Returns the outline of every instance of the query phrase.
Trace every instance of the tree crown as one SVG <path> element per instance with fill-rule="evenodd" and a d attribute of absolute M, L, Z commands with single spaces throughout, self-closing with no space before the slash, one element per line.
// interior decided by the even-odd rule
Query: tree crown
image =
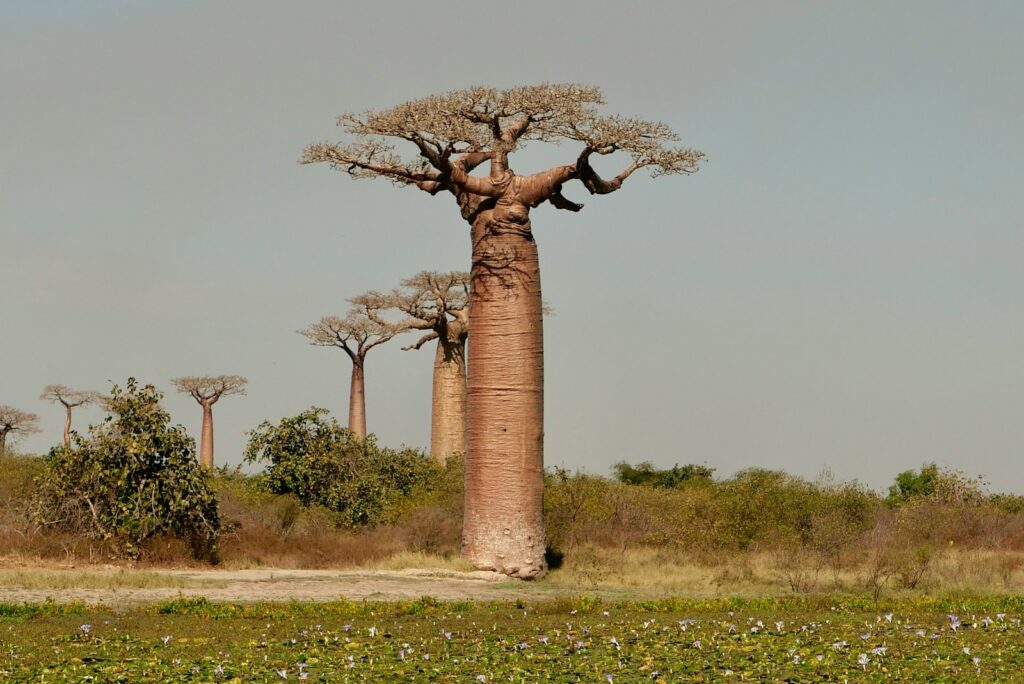
<path fill-rule="evenodd" d="M 5 434 L 9 432 L 20 432 L 24 434 L 35 433 L 39 432 L 38 422 L 39 418 L 37 414 L 29 413 L 8 405 L 0 405 L 0 432 Z"/>
<path fill-rule="evenodd" d="M 388 341 L 411 326 L 413 321 L 390 322 L 382 316 L 382 312 L 393 307 L 394 303 L 391 295 L 375 291 L 369 291 L 348 300 L 353 305 L 345 317 L 327 316 L 297 332 L 309 340 L 312 346 L 333 346 L 341 349 L 354 360 L 362 359 L 369 350 Z"/>
<path fill-rule="evenodd" d="M 601 90 L 591 85 L 546 83 L 502 90 L 479 86 L 413 100 L 385 110 L 341 115 L 337 124 L 350 136 L 350 142 L 310 144 L 299 161 L 303 163 L 325 162 L 355 178 L 384 177 L 399 185 L 413 185 L 433 194 L 442 190 L 495 196 L 494 188 L 478 182 L 468 171 L 486 159 L 490 159 L 492 179 L 507 175 L 507 155 L 530 141 L 559 142 L 566 139 L 582 144 L 576 163 L 546 172 L 548 184 L 531 202 L 533 206 L 549 199 L 556 207 L 576 211 L 582 207 L 561 197 L 561 182 L 577 178 L 593 195 L 616 191 L 624 180 L 638 169 L 649 168 L 653 176 L 695 173 L 704 153 L 688 148 L 670 146 L 680 138 L 667 124 L 630 117 L 600 114 L 597 106 L 605 103 Z M 599 177 L 590 164 L 591 155 L 609 155 L 621 151 L 632 157 L 629 166 L 609 182 Z M 419 153 L 415 158 L 402 158 L 396 151 L 395 142 L 404 141 Z"/>
<path fill-rule="evenodd" d="M 49 401 L 55 403 L 59 403 L 69 408 L 90 404 L 103 402 L 105 398 L 100 392 L 88 390 L 75 390 L 65 385 L 56 384 L 46 385 L 40 397 L 41 400 Z"/>
<path fill-rule="evenodd" d="M 246 378 L 236 375 L 220 375 L 216 376 L 187 376 L 171 379 L 172 384 L 181 392 L 189 394 L 200 403 L 216 403 L 222 396 L 233 395 L 242 395 L 246 394 L 245 385 L 249 382 Z"/>

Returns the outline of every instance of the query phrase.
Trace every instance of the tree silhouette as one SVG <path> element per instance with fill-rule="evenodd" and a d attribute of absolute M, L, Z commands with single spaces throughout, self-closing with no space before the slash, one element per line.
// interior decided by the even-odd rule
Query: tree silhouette
<path fill-rule="evenodd" d="M 389 307 L 391 303 L 388 297 L 376 292 L 368 292 L 349 300 L 354 306 L 344 318 L 333 316 L 325 317 L 298 332 L 307 338 L 312 346 L 339 347 L 349 358 L 352 365 L 350 383 L 348 429 L 356 436 L 363 439 L 366 435 L 365 390 L 365 368 L 366 356 L 370 350 L 390 340 L 407 328 L 387 321 L 381 317 L 381 312 Z"/>
<path fill-rule="evenodd" d="M 547 201 L 560 210 L 578 211 L 583 207 L 562 195 L 563 184 L 576 179 L 592 194 L 616 192 L 630 175 L 646 167 L 654 176 L 695 173 L 704 154 L 695 150 L 665 146 L 679 139 L 666 124 L 598 113 L 597 106 L 605 103 L 598 87 L 542 84 L 501 90 L 480 86 L 410 101 L 387 110 L 342 115 L 337 122 L 350 137 L 348 142 L 309 144 L 302 157 L 302 163 L 323 162 L 356 178 L 384 177 L 396 184 L 418 188 L 431 194 L 452 193 L 470 230 L 472 263 L 469 313 L 474 332 L 468 355 L 467 436 L 463 554 L 476 566 L 523 578 L 535 577 L 544 571 L 545 540 L 542 517 L 543 467 L 543 375 L 542 304 L 538 256 L 529 211 Z M 576 141 L 579 151 L 572 162 L 529 175 L 517 175 L 509 166 L 509 155 L 531 141 L 557 142 Z M 608 181 L 596 172 L 592 161 L 605 154 L 628 158 L 620 172 Z M 395 152 L 394 143 L 407 144 L 419 157 L 405 161 Z M 489 170 L 486 176 L 471 175 L 474 168 L 489 160 Z"/>
<path fill-rule="evenodd" d="M 203 416 L 199 462 L 205 468 L 212 469 L 214 461 L 214 432 L 212 407 L 221 397 L 231 395 L 245 395 L 246 378 L 235 375 L 220 375 L 218 376 L 188 376 L 171 379 L 172 384 L 181 392 L 189 394 L 203 407 Z"/>
<path fill-rule="evenodd" d="M 0 405 L 0 456 L 5 456 L 8 435 L 14 433 L 15 436 L 39 432 L 37 415 L 23 411 L 8 405 Z"/>
<path fill-rule="evenodd" d="M 77 407 L 100 402 L 104 398 L 101 393 L 93 391 L 74 390 L 65 385 L 48 385 L 43 390 L 40 399 L 63 405 L 66 411 L 66 416 L 63 437 L 63 441 L 66 448 L 71 448 L 70 434 L 72 419 L 72 410 Z"/>

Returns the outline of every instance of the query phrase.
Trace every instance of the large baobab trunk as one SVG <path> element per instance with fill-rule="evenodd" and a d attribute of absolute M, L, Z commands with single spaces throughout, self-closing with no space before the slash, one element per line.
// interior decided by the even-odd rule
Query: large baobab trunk
<path fill-rule="evenodd" d="M 466 379 L 465 338 L 460 338 L 453 341 L 440 336 L 436 346 L 433 377 L 431 436 L 431 454 L 435 461 L 443 466 L 449 456 L 466 453 Z"/>
<path fill-rule="evenodd" d="M 541 287 L 537 250 L 528 222 L 517 225 L 492 220 L 492 211 L 484 211 L 473 224 L 473 256 L 469 314 L 474 338 L 469 346 L 467 436 L 463 554 L 476 568 L 491 569 L 525 579 L 534 578 L 545 571 L 545 540 L 542 512 L 543 477 L 543 356 Z"/>
<path fill-rule="evenodd" d="M 605 102 L 599 89 L 584 84 L 543 84 L 502 90 L 478 87 L 410 101 L 386 110 L 341 116 L 338 122 L 354 140 L 338 143 L 315 143 L 305 148 L 302 163 L 325 162 L 355 178 L 376 176 L 435 195 L 450 191 L 472 229 L 473 257 L 469 314 L 474 331 L 468 354 L 466 487 L 463 553 L 477 568 L 490 568 L 525 579 L 543 573 L 545 542 L 542 524 L 542 308 L 536 247 L 531 234 L 529 211 L 545 202 L 560 210 L 579 212 L 584 206 L 562 195 L 563 185 L 576 180 L 594 196 L 616 192 L 634 172 L 646 168 L 656 175 L 695 173 L 704 153 L 667 144 L 679 139 L 667 125 L 637 118 L 601 115 L 596 108 Z M 578 142 L 581 147 L 574 161 L 522 177 L 509 169 L 508 156 L 530 141 L 557 142 L 564 139 Z M 609 181 L 599 176 L 590 159 L 612 154 L 631 157 L 629 164 Z M 418 156 L 405 160 L 395 153 L 390 142 L 408 141 Z M 489 158 L 491 171 L 487 177 L 472 175 L 472 171 Z"/>
<path fill-rule="evenodd" d="M 200 461 L 200 465 L 207 469 L 213 470 L 214 437 L 213 426 L 212 405 L 208 404 L 203 404 L 203 419 L 201 432 Z"/>
<path fill-rule="evenodd" d="M 353 360 L 351 376 L 349 406 L 349 413 L 348 428 L 353 435 L 359 438 L 365 438 L 366 432 L 365 398 L 364 379 L 364 367 L 363 360 L 358 358 Z"/>

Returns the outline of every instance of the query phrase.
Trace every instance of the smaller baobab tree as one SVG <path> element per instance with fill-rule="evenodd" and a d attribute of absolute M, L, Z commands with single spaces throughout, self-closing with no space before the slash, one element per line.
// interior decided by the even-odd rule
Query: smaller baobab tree
<path fill-rule="evenodd" d="M 103 395 L 98 392 L 86 390 L 74 390 L 65 385 L 47 385 L 39 398 L 43 400 L 61 404 L 66 409 L 66 414 L 63 438 L 65 448 L 71 448 L 71 436 L 72 412 L 74 408 L 99 402 L 103 400 Z"/>
<path fill-rule="evenodd" d="M 14 433 L 15 436 L 39 432 L 37 415 L 23 411 L 8 405 L 0 405 L 0 456 L 5 456 L 8 435 Z"/>
<path fill-rule="evenodd" d="M 218 376 L 189 376 L 172 379 L 172 384 L 181 392 L 190 394 L 203 408 L 203 416 L 199 462 L 206 469 L 213 469 L 214 439 L 212 407 L 222 396 L 233 395 L 244 395 L 247 378 L 235 375 L 222 375 Z"/>
<path fill-rule="evenodd" d="M 430 454 L 441 465 L 451 454 L 465 454 L 466 425 L 465 421 L 466 401 L 466 342 L 469 332 L 468 298 L 470 274 L 466 272 L 441 273 L 430 271 L 423 271 L 401 282 L 403 289 L 394 291 L 392 297 L 395 307 L 412 320 L 406 324 L 409 328 L 428 331 L 414 344 L 406 346 L 403 350 L 419 349 L 428 342 L 437 340 L 433 374 Z"/>
<path fill-rule="evenodd" d="M 353 307 L 344 318 L 333 316 L 325 317 L 298 332 L 309 340 L 310 345 L 339 348 L 348 356 L 352 364 L 349 397 L 348 429 L 356 437 L 365 438 L 367 433 L 365 403 L 365 368 L 366 356 L 371 349 L 389 341 L 398 334 L 407 329 L 405 325 L 388 322 L 380 313 L 391 306 L 390 297 L 376 292 L 368 292 L 349 300 Z"/>

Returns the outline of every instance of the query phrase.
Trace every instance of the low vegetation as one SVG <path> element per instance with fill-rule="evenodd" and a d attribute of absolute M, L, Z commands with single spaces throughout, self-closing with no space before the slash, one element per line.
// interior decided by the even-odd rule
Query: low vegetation
<path fill-rule="evenodd" d="M 884 603 L 824 597 L 818 599 L 607 602 L 585 596 L 538 603 L 447 603 L 424 597 L 418 600 L 392 603 L 265 604 L 233 605 L 188 598 L 118 613 L 97 606 L 0 606 L 0 677 L 8 681 L 58 680 L 155 682 L 176 681 L 274 682 L 288 679 L 337 682 L 398 681 L 480 682 L 557 680 L 599 682 L 660 681 L 1019 681 L 1024 655 L 1020 645 L 1022 603 L 1015 599 L 961 600 L 937 599 Z"/>
<path fill-rule="evenodd" d="M 466 570 L 459 558 L 463 516 L 462 460 L 455 456 L 442 465 L 419 450 L 380 447 L 373 438 L 359 440 L 318 408 L 253 429 L 244 459 L 264 469 L 253 475 L 226 468 L 207 473 L 196 464 L 193 441 L 168 423 L 155 389 L 131 383 L 111 394 L 112 417 L 43 458 L 9 455 L 0 462 L 0 543 L 7 564 L 92 564 L 133 562 L 140 567 L 193 565 L 216 560 L 228 567 L 330 568 L 419 566 Z M 546 473 L 545 517 L 551 584 L 593 590 L 612 587 L 652 594 L 714 595 L 843 592 L 878 599 L 886 595 L 964 591 L 989 595 L 1024 588 L 1024 497 L 988 493 L 986 483 L 930 464 L 898 475 L 886 496 L 856 483 L 823 478 L 813 482 L 777 471 L 750 469 L 722 479 L 702 464 L 659 469 L 648 463 L 619 463 L 610 477 L 553 468 Z"/>

